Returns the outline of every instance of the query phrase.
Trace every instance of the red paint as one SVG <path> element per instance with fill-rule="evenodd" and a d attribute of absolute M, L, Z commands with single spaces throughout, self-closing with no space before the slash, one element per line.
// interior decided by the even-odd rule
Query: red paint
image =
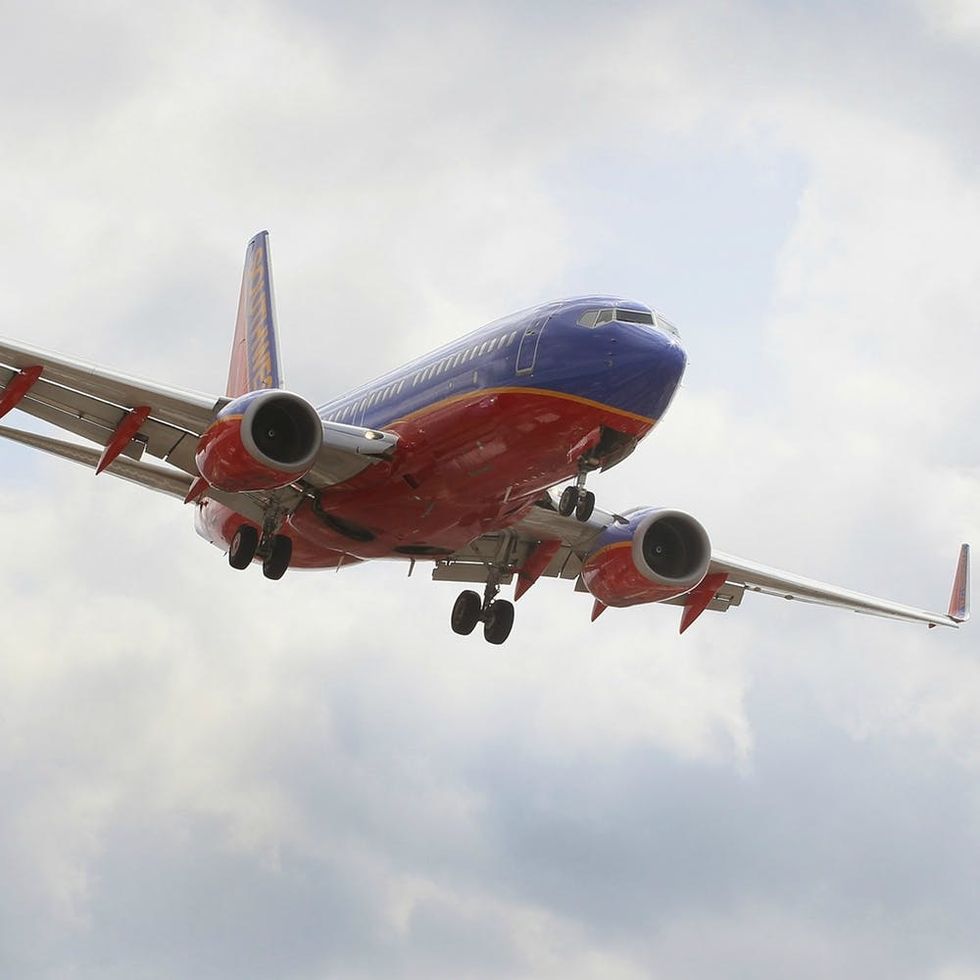
<path fill-rule="evenodd" d="M 32 366 L 23 369 L 13 376 L 0 397 L 0 419 L 18 405 L 31 389 L 43 372 L 43 366 Z"/>
<path fill-rule="evenodd" d="M 516 602 L 540 577 L 551 562 L 561 546 L 560 540 L 539 542 L 524 563 L 518 573 L 518 580 L 515 589 L 514 598 Z"/>
<path fill-rule="evenodd" d="M 605 547 L 588 558 L 582 568 L 582 580 L 591 594 L 608 606 L 623 607 L 638 604 L 663 601 L 684 594 L 691 586 L 681 587 L 653 582 L 641 573 L 634 562 L 632 552 L 632 541 L 624 541 Z"/>
<path fill-rule="evenodd" d="M 267 466 L 255 460 L 242 443 L 241 434 L 242 415 L 230 415 L 218 419 L 206 430 L 199 440 L 195 460 L 199 472 L 209 485 L 230 492 L 250 491 L 272 489 L 288 485 L 301 477 L 302 473 L 281 471 Z"/>
<path fill-rule="evenodd" d="M 965 622 L 970 618 L 969 599 L 969 557 L 970 549 L 968 544 L 963 544 L 961 548 L 954 580 L 948 611 L 948 616 L 958 622 Z"/>
<path fill-rule="evenodd" d="M 568 448 L 603 424 L 637 437 L 646 434 L 654 424 L 589 402 L 528 389 L 511 389 L 489 393 L 479 391 L 384 427 L 399 434 L 399 444 L 391 461 L 368 467 L 346 484 L 321 491 L 321 509 L 370 532 L 372 541 L 358 541 L 342 534 L 318 516 L 310 501 L 304 501 L 288 519 L 284 531 L 293 539 L 295 562 L 301 567 L 336 567 L 339 554 L 346 554 L 345 565 L 353 560 L 399 556 L 396 548 L 423 544 L 453 552 L 482 534 L 514 524 L 533 506 L 543 490 L 576 475 L 576 462 L 568 460 Z M 199 518 L 205 537 L 228 544 L 242 519 L 210 498 Z M 212 473 L 207 472 L 197 465 L 213 485 Z"/>
<path fill-rule="evenodd" d="M 208 488 L 209 484 L 203 477 L 199 476 L 194 480 L 189 489 L 187 494 L 184 499 L 185 504 L 191 503 L 198 499 Z"/>
<path fill-rule="evenodd" d="M 126 448 L 150 414 L 150 406 L 139 406 L 134 408 L 122 419 L 102 454 L 95 470 L 96 476 L 104 471 Z"/>
<path fill-rule="evenodd" d="M 698 586 L 689 593 L 685 602 L 682 614 L 679 633 L 683 634 L 704 611 L 727 580 L 727 575 L 723 573 L 714 573 L 706 576 Z"/>
<path fill-rule="evenodd" d="M 601 429 L 597 427 L 581 439 L 568 451 L 567 456 L 569 462 L 577 462 L 581 457 L 585 456 L 599 444 L 601 437 Z"/>
<path fill-rule="evenodd" d="M 210 541 L 228 546 L 239 526 L 246 523 L 261 533 L 261 527 L 245 519 L 211 497 L 204 497 L 195 506 L 195 522 L 199 533 Z M 361 559 L 346 553 L 342 549 L 331 551 L 321 548 L 291 533 L 284 527 L 279 533 L 288 533 L 293 545 L 289 569 L 337 569 L 361 563 Z"/>

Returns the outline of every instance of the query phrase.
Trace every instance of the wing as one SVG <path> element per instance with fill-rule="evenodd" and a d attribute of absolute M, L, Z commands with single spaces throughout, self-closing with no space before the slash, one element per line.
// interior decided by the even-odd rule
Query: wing
<path fill-rule="evenodd" d="M 199 476 L 195 462 L 196 444 L 227 399 L 164 386 L 126 376 L 51 352 L 0 338 L 0 418 L 15 409 L 103 447 L 102 453 L 75 444 L 0 427 L 0 435 L 39 449 L 114 474 L 149 487 L 173 492 L 184 480 L 188 486 Z M 299 502 L 306 488 L 328 486 L 350 478 L 390 450 L 394 436 L 366 439 L 363 429 L 326 421 L 323 446 L 309 475 L 294 488 L 278 493 L 277 504 L 287 510 Z M 224 494 L 208 491 L 250 520 L 268 504 L 268 494 Z M 142 462 L 145 454 L 170 464 L 162 467 Z"/>
<path fill-rule="evenodd" d="M 738 591 L 751 591 L 804 602 L 841 608 L 861 613 L 933 626 L 957 626 L 969 618 L 967 586 L 969 553 L 969 546 L 965 544 L 961 547 L 949 610 L 945 615 L 853 591 L 769 567 L 720 552 L 713 551 L 709 574 L 724 574 L 726 580 L 720 591 L 724 594 L 733 595 Z M 738 603 L 729 600 L 729 605 Z"/>
<path fill-rule="evenodd" d="M 585 524 L 558 513 L 555 499 L 549 492 L 513 528 L 483 536 L 458 553 L 438 562 L 432 576 L 438 580 L 486 582 L 492 566 L 502 570 L 500 584 L 508 584 L 517 576 L 517 598 L 540 577 L 557 577 L 576 580 L 576 591 L 587 591 L 579 574 L 598 536 L 615 522 L 624 522 L 624 518 L 597 510 Z M 969 618 L 969 546 L 964 544 L 960 550 L 948 612 L 943 614 L 856 592 L 712 550 L 710 565 L 700 586 L 664 604 L 684 606 L 681 623 L 682 633 L 704 610 L 721 611 L 740 605 L 745 592 L 756 592 L 799 601 L 846 609 L 865 614 L 935 626 L 955 627 Z"/>

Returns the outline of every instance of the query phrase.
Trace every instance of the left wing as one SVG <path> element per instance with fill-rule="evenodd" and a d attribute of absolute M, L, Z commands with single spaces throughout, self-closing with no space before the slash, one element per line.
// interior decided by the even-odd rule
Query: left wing
<path fill-rule="evenodd" d="M 540 577 L 558 577 L 576 580 L 576 591 L 587 591 L 579 573 L 600 533 L 616 523 L 626 523 L 624 518 L 597 510 L 587 523 L 559 515 L 554 497 L 550 493 L 541 499 L 520 522 L 505 531 L 488 534 L 472 542 L 467 548 L 437 563 L 432 577 L 438 580 L 484 582 L 495 565 L 501 573 L 499 583 L 508 584 L 517 576 L 517 598 Z M 948 611 L 943 614 L 860 593 L 753 562 L 712 549 L 710 564 L 701 584 L 683 595 L 664 600 L 664 604 L 683 606 L 681 633 L 705 610 L 724 611 L 741 603 L 745 591 L 755 592 L 877 616 L 935 626 L 957 627 L 969 619 L 969 546 L 965 544 L 960 549 Z"/>
<path fill-rule="evenodd" d="M 55 353 L 0 338 L 0 419 L 14 408 L 103 447 L 95 457 L 74 450 L 86 448 L 54 439 L 34 438 L 17 430 L 3 430 L 0 435 L 66 458 L 122 475 L 123 463 L 129 461 L 126 478 L 158 490 L 161 466 L 141 469 L 144 453 L 165 461 L 180 474 L 198 479 L 195 455 L 199 439 L 228 400 L 140 380 Z M 333 422 L 323 422 L 323 445 L 304 483 L 313 488 L 345 481 L 391 449 L 395 437 Z M 243 500 L 229 506 L 253 520 L 254 506 Z M 233 494 L 225 502 L 251 496 L 261 505 L 264 496 Z M 294 491 L 297 502 L 302 492 Z"/>

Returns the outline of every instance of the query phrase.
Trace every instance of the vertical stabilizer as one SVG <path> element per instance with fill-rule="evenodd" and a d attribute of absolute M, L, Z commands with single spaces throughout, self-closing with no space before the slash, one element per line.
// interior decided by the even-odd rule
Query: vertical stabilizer
<path fill-rule="evenodd" d="M 226 393 L 229 398 L 260 389 L 282 388 L 284 383 L 279 349 L 267 230 L 256 235 L 247 246 L 237 318 Z"/>

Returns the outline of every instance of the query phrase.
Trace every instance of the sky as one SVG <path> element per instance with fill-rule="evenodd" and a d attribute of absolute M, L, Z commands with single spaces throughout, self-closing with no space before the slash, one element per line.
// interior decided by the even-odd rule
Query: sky
<path fill-rule="evenodd" d="M 654 305 L 679 326 L 690 360 L 683 387 L 660 427 L 626 463 L 590 482 L 602 506 L 676 505 L 698 517 L 720 550 L 909 603 L 945 610 L 959 543 L 980 541 L 980 168 L 980 16 L 971 0 L 540 3 L 319 3 L 0 3 L 0 270 L 0 333 L 160 382 L 217 394 L 224 386 L 246 241 L 269 228 L 288 386 L 317 403 L 505 313 L 574 293 L 619 293 Z M 591 600 L 559 582 L 541 582 L 518 603 L 514 634 L 500 649 L 449 631 L 454 588 L 390 562 L 335 573 L 239 574 L 193 533 L 191 514 L 174 501 L 12 444 L 0 446 L 0 976 L 43 980 L 426 978 L 980 978 L 980 669 L 976 629 L 928 630 L 756 596 L 678 636 L 676 608 L 615 609 L 590 625 Z"/>

